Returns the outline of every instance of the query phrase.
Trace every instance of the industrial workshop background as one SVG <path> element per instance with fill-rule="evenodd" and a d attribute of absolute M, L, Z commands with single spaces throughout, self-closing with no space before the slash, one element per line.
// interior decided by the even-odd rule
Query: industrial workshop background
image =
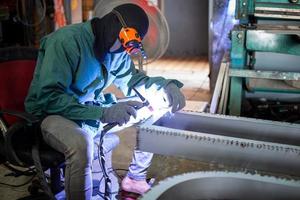
<path fill-rule="evenodd" d="M 93 15 L 93 11 L 95 7 L 100 0 L 16 0 L 1 0 L 0 21 L 1 21 L 0 42 L 1 47 L 17 45 L 22 46 L 33 46 L 38 47 L 39 39 L 45 35 L 60 27 L 68 24 L 77 23 L 90 19 Z M 150 1 L 160 7 L 166 18 L 170 28 L 171 36 L 171 41 L 165 56 L 208 56 L 208 19 L 209 13 L 208 4 L 208 0 L 197 1 L 197 0 L 182 1 L 178 0 L 165 0 L 161 1 Z"/>

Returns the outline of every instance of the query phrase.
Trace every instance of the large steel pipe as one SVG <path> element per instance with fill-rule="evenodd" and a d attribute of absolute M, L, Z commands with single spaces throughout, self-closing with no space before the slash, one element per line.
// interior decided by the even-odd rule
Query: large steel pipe
<path fill-rule="evenodd" d="M 252 175 L 243 173 L 215 172 L 196 172 L 176 176 L 167 179 L 161 182 L 147 193 L 143 196 L 142 200 L 151 200 L 155 199 L 160 200 L 171 200 L 178 199 L 191 200 L 202 199 L 200 200 L 209 199 L 229 199 L 258 200 L 264 200 L 268 199 L 277 200 L 281 200 L 285 199 L 292 200 L 296 200 L 300 199 L 300 181 L 287 180 L 257 175 Z"/>

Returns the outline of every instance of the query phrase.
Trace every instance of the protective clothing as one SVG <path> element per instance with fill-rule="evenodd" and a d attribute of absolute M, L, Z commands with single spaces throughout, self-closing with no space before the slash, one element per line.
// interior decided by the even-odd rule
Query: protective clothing
<path fill-rule="evenodd" d="M 112 13 L 108 13 L 108 14 L 101 18 L 102 19 L 96 18 L 92 19 L 91 23 L 92 25 L 93 32 L 95 36 L 95 42 L 93 47 L 95 55 L 99 62 L 102 62 L 109 51 L 109 49 L 114 43 L 118 37 L 120 31 L 122 26 L 116 15 Z M 134 4 L 124 4 L 114 8 L 114 10 L 118 11 L 122 16 L 128 26 L 136 29 L 141 37 L 143 38 L 148 30 L 149 22 L 148 18 L 145 12 L 138 6 Z M 125 50 L 121 45 L 120 48 L 113 53 L 119 53 Z"/>
<path fill-rule="evenodd" d="M 161 77 L 157 77 L 151 78 L 135 69 L 135 67 L 129 56 L 126 52 L 116 53 L 109 53 L 109 44 L 114 42 L 116 39 L 105 41 L 106 37 L 101 37 L 96 41 L 97 31 L 93 33 L 92 22 L 88 22 L 67 26 L 43 38 L 41 41 L 36 67 L 29 91 L 25 101 L 25 107 L 26 111 L 38 117 L 44 117 L 48 116 L 44 121 L 52 117 L 48 115 L 55 115 L 67 120 L 67 124 L 72 124 L 72 127 L 65 124 L 57 129 L 57 120 L 54 120 L 50 123 L 43 123 L 49 128 L 53 129 L 53 132 L 46 129 L 43 133 L 48 134 L 49 140 L 47 142 L 61 152 L 64 152 L 67 159 L 72 159 L 66 161 L 68 172 L 71 178 L 66 179 L 66 190 L 69 195 L 73 195 L 69 199 L 90 199 L 92 186 L 91 177 L 91 161 L 93 157 L 92 151 L 93 141 L 93 135 L 88 133 L 83 129 L 82 124 L 91 124 L 90 121 L 96 121 L 113 122 L 119 120 L 113 114 L 117 107 L 126 110 L 126 114 L 135 115 L 132 111 L 127 112 L 127 109 L 123 104 L 118 104 L 110 109 L 104 104 L 108 103 L 103 95 L 102 91 L 110 85 L 114 84 L 127 96 L 131 95 L 131 88 L 140 83 L 144 84 L 146 88 L 155 85 L 162 88 L 172 81 L 181 88 L 181 83 L 175 80 L 167 80 Z M 135 160 L 132 165 L 136 171 L 141 171 L 144 179 L 146 170 L 150 164 L 152 154 L 149 155 L 142 161 L 149 160 L 148 162 L 139 162 L 142 160 Z M 103 42 L 103 56 L 98 57 L 98 51 L 94 47 L 98 45 L 101 46 Z M 69 148 L 74 147 L 75 151 L 70 151 L 62 148 Z M 72 134 L 77 134 L 77 139 L 73 138 Z M 79 120 L 81 126 L 75 125 Z M 78 148 L 79 141 L 83 146 Z M 71 128 L 69 131 L 64 131 L 66 128 Z M 118 10 L 121 14 L 124 11 Z"/>
<path fill-rule="evenodd" d="M 164 88 L 164 90 L 167 95 L 168 100 L 169 104 L 172 108 L 172 110 L 171 110 L 173 113 L 181 109 L 185 106 L 185 99 L 184 95 L 183 95 L 178 87 L 178 86 L 173 83 L 168 83 Z"/>
<path fill-rule="evenodd" d="M 40 117 L 53 114 L 60 115 L 68 119 L 75 120 L 99 120 L 103 114 L 103 107 L 95 105 L 84 105 L 88 101 L 93 101 L 101 103 L 105 101 L 102 91 L 112 83 L 122 90 L 126 96 L 130 96 L 131 92 L 130 88 L 142 81 L 146 88 L 154 84 L 161 88 L 173 81 L 180 88 L 183 84 L 175 80 L 167 80 L 161 77 L 155 77 L 151 78 L 136 70 L 130 58 L 125 52 L 119 53 L 108 53 L 101 64 L 96 58 L 93 49 L 93 44 L 95 40 L 90 21 L 87 22 L 71 25 L 54 32 L 42 39 L 41 43 L 36 67 L 33 79 L 25 103 L 26 111 Z"/>
<path fill-rule="evenodd" d="M 116 104 L 109 107 L 104 107 L 103 110 L 103 114 L 101 119 L 101 122 L 106 123 L 116 123 L 121 126 L 122 125 L 128 122 L 130 118 L 130 116 L 133 116 L 135 119 L 137 114 L 136 111 L 136 109 L 143 107 L 143 103 L 142 102 L 134 101 L 127 101 L 125 102 L 120 102 Z"/>

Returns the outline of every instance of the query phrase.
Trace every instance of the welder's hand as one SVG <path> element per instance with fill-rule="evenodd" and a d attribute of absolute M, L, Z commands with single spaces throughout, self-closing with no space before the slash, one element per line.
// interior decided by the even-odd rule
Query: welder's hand
<path fill-rule="evenodd" d="M 126 102 L 120 102 L 116 104 L 111 106 L 112 107 L 107 107 L 103 108 L 103 114 L 101 119 L 100 119 L 102 123 L 107 123 L 111 124 L 112 123 L 116 123 L 121 126 L 121 125 L 125 124 L 129 121 L 131 116 L 133 116 L 135 119 L 137 115 L 136 110 L 142 107 L 143 107 L 143 103 L 138 101 L 128 101 Z"/>
<path fill-rule="evenodd" d="M 167 96 L 169 102 L 169 106 L 173 107 L 172 108 L 172 113 L 173 113 L 181 109 L 185 106 L 185 98 L 181 91 L 180 90 L 177 86 L 177 85 L 173 83 L 168 83 L 164 88 L 164 90 Z"/>

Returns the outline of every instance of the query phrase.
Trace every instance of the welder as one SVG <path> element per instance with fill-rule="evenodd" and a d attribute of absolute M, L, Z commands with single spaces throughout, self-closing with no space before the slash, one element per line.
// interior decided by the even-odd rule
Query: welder
<path fill-rule="evenodd" d="M 185 103 L 184 95 L 179 91 L 183 84 L 176 80 L 165 79 L 161 77 L 149 77 L 136 69 L 130 57 L 130 51 L 119 37 L 124 29 L 124 23 L 138 33 L 137 37 L 144 38 L 148 30 L 149 22 L 147 15 L 141 7 L 133 4 L 123 4 L 116 7 L 102 18 L 94 18 L 89 21 L 64 27 L 44 37 L 41 41 L 36 68 L 29 92 L 25 102 L 26 111 L 43 119 L 41 125 L 43 139 L 52 147 L 65 155 L 66 162 L 65 177 L 65 188 L 67 199 L 92 199 L 92 167 L 94 139 L 99 132 L 103 124 L 117 123 L 119 125 L 127 124 L 131 116 L 136 118 L 136 112 L 143 104 L 139 101 L 116 102 L 112 96 L 103 95 L 103 90 L 113 83 L 127 96 L 135 95 L 132 88 L 142 87 L 146 90 L 154 86 L 159 90 L 166 94 L 168 103 L 173 113 L 184 107 Z M 152 154 L 135 150 L 129 169 L 129 172 L 122 182 L 122 190 L 142 194 L 151 188 L 146 181 L 146 172 L 152 158 Z M 114 148 L 119 142 L 118 136 L 114 134 L 107 134 L 104 139 L 103 148 L 107 153 Z M 124 22 L 120 22 L 120 15 Z"/>

